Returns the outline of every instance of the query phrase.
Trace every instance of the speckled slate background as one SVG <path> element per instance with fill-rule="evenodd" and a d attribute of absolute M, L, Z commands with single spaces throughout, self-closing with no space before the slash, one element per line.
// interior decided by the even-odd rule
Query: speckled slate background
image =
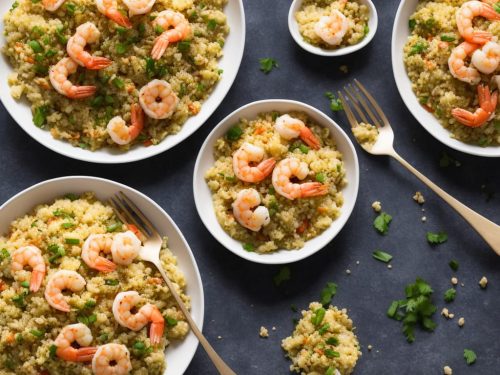
<path fill-rule="evenodd" d="M 447 191 L 474 209 L 495 221 L 500 223 L 500 160 L 468 156 L 446 148 L 425 131 L 413 118 L 400 99 L 393 78 L 390 59 L 391 32 L 398 0 L 375 0 L 379 15 L 379 28 L 373 41 L 361 51 L 347 57 L 331 59 L 310 55 L 298 47 L 288 33 L 287 16 L 290 0 L 245 0 L 247 35 L 245 54 L 236 82 L 221 106 L 200 130 L 179 146 L 150 160 L 119 166 L 94 165 L 65 158 L 43 147 L 26 135 L 0 105 L 0 200 L 1 204 L 19 191 L 45 179 L 67 175 L 82 174 L 106 177 L 129 185 L 152 197 L 171 215 L 185 235 L 196 257 L 204 285 L 206 306 L 204 332 L 220 354 L 238 374 L 288 374 L 289 361 L 284 358 L 279 342 L 292 332 L 292 318 L 299 316 L 289 308 L 294 303 L 300 310 L 317 298 L 326 281 L 334 281 L 340 286 L 333 303 L 347 309 L 356 326 L 363 353 L 356 368 L 356 374 L 441 374 L 444 364 L 450 365 L 456 374 L 498 374 L 500 370 L 500 260 L 457 214 L 395 162 L 384 157 L 372 157 L 357 148 L 361 171 L 359 197 L 353 213 L 345 228 L 326 248 L 310 258 L 290 266 L 292 279 L 277 289 L 271 280 L 281 267 L 253 264 L 237 257 L 220 246 L 204 227 L 195 210 L 192 189 L 192 173 L 197 152 L 208 133 L 224 116 L 250 101 L 269 98 L 285 98 L 303 101 L 327 113 L 346 130 L 347 124 L 343 114 L 331 114 L 323 92 L 337 89 L 356 76 L 375 94 L 391 121 L 396 135 L 395 146 L 402 156 Z M 391 301 L 403 297 L 404 286 L 419 276 L 428 281 L 435 290 L 434 298 L 439 310 L 445 305 L 442 295 L 450 286 L 451 270 L 447 263 L 453 258 L 459 260 L 460 268 L 456 274 L 460 283 L 455 301 L 447 306 L 456 316 L 451 322 L 436 314 L 437 328 L 433 334 L 417 330 L 415 344 L 408 344 L 401 332 L 400 324 L 386 317 L 385 312 Z M 394 217 L 388 236 L 379 236 L 372 227 L 374 214 L 370 206 L 373 200 L 381 200 L 384 209 Z M 203 350 L 199 348 L 186 374 L 216 374 Z M 428 246 L 425 237 L 426 230 L 445 230 L 449 235 L 449 241 L 436 247 Z M 376 247 L 394 254 L 392 270 L 371 258 L 371 253 Z M 274 57 L 279 63 L 279 68 L 267 75 L 259 72 L 259 57 Z M 425 209 L 426 223 L 421 223 L 422 209 L 411 198 L 416 190 L 421 190 L 426 198 Z M 461 166 L 439 167 L 439 159 L 443 151 L 461 162 Z M 478 357 L 476 364 L 468 368 L 463 358 L 463 348 L 473 349 Z M 258 337 L 260 325 L 276 328 L 267 340 Z M 477 282 L 485 274 L 489 281 L 488 289 L 481 291 Z M 456 323 L 459 316 L 465 317 L 466 323 L 461 330 Z M 349 65 L 348 75 L 338 71 L 341 64 Z M 366 348 L 368 344 L 374 345 L 370 353 Z"/>

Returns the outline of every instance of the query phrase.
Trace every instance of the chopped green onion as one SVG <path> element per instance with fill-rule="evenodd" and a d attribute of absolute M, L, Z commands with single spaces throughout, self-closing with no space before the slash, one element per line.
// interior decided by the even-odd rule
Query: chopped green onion
<path fill-rule="evenodd" d="M 459 266 L 459 265 L 458 261 L 454 260 L 451 260 L 449 263 L 450 268 L 454 271 L 456 272 L 458 270 Z"/>
<path fill-rule="evenodd" d="M 299 148 L 300 151 L 304 154 L 308 154 L 309 150 L 309 147 L 303 144 L 300 144 L 298 148 Z"/>
<path fill-rule="evenodd" d="M 114 286 L 118 285 L 119 284 L 119 280 L 115 279 L 105 279 L 105 285 Z"/>
<path fill-rule="evenodd" d="M 323 308 L 319 308 L 312 317 L 311 320 L 311 321 L 315 326 L 319 326 L 322 322 L 326 313 L 326 310 Z"/>
<path fill-rule="evenodd" d="M 217 27 L 217 22 L 215 20 L 211 19 L 207 22 L 207 28 L 212 31 Z"/>
<path fill-rule="evenodd" d="M 336 357 L 340 357 L 340 353 L 336 351 L 329 349 L 325 349 L 325 351 L 324 352 L 327 357 L 331 358 Z"/>
<path fill-rule="evenodd" d="M 68 41 L 68 39 L 63 33 L 64 29 L 65 28 L 61 26 L 57 28 L 56 29 L 56 37 L 60 43 L 66 45 Z"/>
<path fill-rule="evenodd" d="M 448 240 L 448 236 L 447 233 L 440 231 L 442 232 L 435 233 L 431 232 L 427 232 L 426 237 L 427 237 L 427 241 L 431 244 L 441 244 L 447 241 Z"/>
<path fill-rule="evenodd" d="M 98 107 L 102 105 L 104 101 L 104 97 L 100 95 L 95 97 L 91 100 L 90 105 L 93 107 Z"/>
<path fill-rule="evenodd" d="M 124 54 L 127 50 L 127 46 L 125 45 L 126 44 L 120 43 L 116 45 L 115 50 L 117 54 Z"/>
<path fill-rule="evenodd" d="M 325 181 L 325 175 L 322 173 L 317 173 L 315 177 L 316 181 L 322 183 L 326 182 Z"/>
<path fill-rule="evenodd" d="M 455 41 L 455 37 L 454 36 L 450 36 L 445 34 L 442 34 L 440 38 L 442 42 L 443 41 L 447 42 L 451 42 Z"/>
<path fill-rule="evenodd" d="M 177 45 L 178 50 L 182 52 L 186 52 L 189 51 L 191 42 L 190 40 L 183 40 L 185 41 L 180 41 Z"/>
<path fill-rule="evenodd" d="M 127 32 L 127 28 L 119 26 L 116 26 L 115 30 L 120 34 L 125 34 Z"/>
<path fill-rule="evenodd" d="M 240 125 L 235 125 L 229 129 L 226 134 L 226 138 L 230 141 L 235 141 L 239 139 L 243 133 L 243 130 L 238 126 Z"/>
<path fill-rule="evenodd" d="M 98 337 L 98 339 L 101 343 L 102 342 L 106 342 L 108 339 L 108 334 L 106 333 L 102 334 Z"/>
<path fill-rule="evenodd" d="M 328 368 L 325 373 L 325 375 L 334 375 L 334 373 L 335 369 L 332 367 L 328 367 Z"/>
<path fill-rule="evenodd" d="M 107 232 L 110 233 L 114 232 L 122 228 L 123 224 L 121 222 L 117 222 L 110 225 L 106 228 Z"/>
<path fill-rule="evenodd" d="M 172 327 L 177 325 L 178 323 L 179 322 L 175 319 L 170 317 L 167 317 L 166 320 L 168 325 Z"/>
<path fill-rule="evenodd" d="M 325 95 L 330 101 L 330 109 L 334 112 L 342 111 L 343 109 L 342 103 L 339 97 L 338 99 L 332 92 L 326 92 Z"/>
<path fill-rule="evenodd" d="M 22 287 L 29 288 L 29 282 L 27 281 L 22 281 L 20 284 Z"/>
<path fill-rule="evenodd" d="M 327 323 L 323 325 L 318 331 L 319 334 L 322 335 L 326 333 L 330 327 L 329 323 Z"/>
<path fill-rule="evenodd" d="M 392 255 L 388 253 L 381 250 L 377 250 L 372 253 L 373 258 L 382 262 L 388 263 L 393 257 Z"/>
<path fill-rule="evenodd" d="M 164 31 L 164 30 L 160 25 L 156 25 L 154 30 L 156 30 L 154 31 L 158 34 L 162 34 Z"/>
<path fill-rule="evenodd" d="M 417 23 L 415 19 L 409 19 L 409 29 L 412 30 L 415 28 L 416 24 Z"/>
<path fill-rule="evenodd" d="M 79 245 L 80 243 L 80 239 L 74 238 L 66 238 L 65 241 L 66 244 L 73 245 Z"/>
<path fill-rule="evenodd" d="M 413 45 L 410 51 L 409 56 L 416 55 L 414 54 L 419 54 L 425 51 L 428 47 L 427 43 L 421 42 L 417 42 L 417 43 Z"/>
<path fill-rule="evenodd" d="M 119 89 L 123 89 L 125 85 L 124 81 L 121 79 L 117 77 L 118 78 L 113 79 L 112 83 L 115 87 Z"/>
<path fill-rule="evenodd" d="M 245 243 L 244 245 L 243 243 L 243 249 L 248 252 L 254 252 L 255 250 L 255 248 L 253 244 L 249 243 Z"/>
<path fill-rule="evenodd" d="M 24 339 L 22 334 L 21 333 L 17 333 L 15 336 L 15 338 L 16 342 L 20 343 L 23 342 Z"/>
<path fill-rule="evenodd" d="M 96 305 L 96 301 L 94 299 L 90 299 L 85 302 L 84 307 L 85 308 L 89 309 L 95 307 Z"/>
<path fill-rule="evenodd" d="M 28 42 L 28 44 L 35 53 L 39 53 L 43 52 L 43 48 L 38 41 L 34 40 L 32 40 Z"/>
<path fill-rule="evenodd" d="M 74 14 L 76 10 L 76 5 L 72 3 L 66 3 L 66 9 L 69 15 L 74 15 Z"/>
<path fill-rule="evenodd" d="M 77 195 L 73 193 L 69 193 L 65 195 L 64 194 L 64 198 L 71 200 L 69 201 L 74 201 L 78 199 L 79 199 L 79 195 Z"/>
<path fill-rule="evenodd" d="M 338 338 L 334 337 L 331 337 L 326 340 L 326 344 L 336 346 L 340 343 L 339 342 Z"/>
<path fill-rule="evenodd" d="M 74 227 L 77 224 L 70 222 L 65 222 L 67 223 L 62 223 L 61 226 L 62 228 L 67 229 Z"/>
<path fill-rule="evenodd" d="M 29 332 L 34 336 L 38 338 L 42 338 L 45 334 L 44 332 L 36 329 L 34 329 Z"/>
<path fill-rule="evenodd" d="M 43 106 L 37 107 L 34 112 L 33 121 L 36 127 L 41 127 L 46 123 L 46 119 L 48 112 L 48 106 L 44 105 Z"/>
<path fill-rule="evenodd" d="M 56 357 L 57 346 L 53 344 L 49 347 L 49 356 L 52 360 L 53 359 Z"/>

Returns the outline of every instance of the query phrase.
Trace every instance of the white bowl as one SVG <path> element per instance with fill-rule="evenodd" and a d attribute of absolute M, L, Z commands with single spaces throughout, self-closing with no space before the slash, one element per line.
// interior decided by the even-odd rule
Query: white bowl
<path fill-rule="evenodd" d="M 421 125 L 433 136 L 438 140 L 447 146 L 462 152 L 474 155 L 486 157 L 500 157 L 500 146 L 495 146 L 483 147 L 462 142 L 451 137 L 450 132 L 441 125 L 434 115 L 427 111 L 422 107 L 412 89 L 412 84 L 407 74 L 403 59 L 403 49 L 408 37 L 410 34 L 408 23 L 409 18 L 414 12 L 418 4 L 418 0 L 402 0 L 397 11 L 393 28 L 391 50 L 393 71 L 397 87 L 402 98 L 409 110 Z"/>
<path fill-rule="evenodd" d="M 149 198 L 136 190 L 116 182 L 95 177 L 79 176 L 72 176 L 48 180 L 35 185 L 19 193 L 10 199 L 0 207 L 0 233 L 7 233 L 10 224 L 13 220 L 30 212 L 39 204 L 47 203 L 56 198 L 68 193 L 80 193 L 92 191 L 96 193 L 97 198 L 105 200 L 118 191 L 123 191 L 128 195 L 156 226 L 163 231 L 159 234 L 168 236 L 169 242 L 169 247 L 178 259 L 178 265 L 185 276 L 187 284 L 186 292 L 191 298 L 191 315 L 201 331 L 203 325 L 204 311 L 204 297 L 201 279 L 197 265 L 190 248 L 179 229 L 171 218 L 162 208 Z M 183 341 L 174 341 L 168 346 L 165 354 L 167 363 L 167 369 L 164 375 L 182 375 L 192 360 L 199 342 L 191 331 Z"/>
<path fill-rule="evenodd" d="M 110 164 L 131 162 L 148 158 L 168 150 L 184 140 L 202 126 L 220 104 L 231 87 L 239 69 L 243 54 L 245 42 L 245 18 L 242 0 L 230 0 L 226 5 L 225 12 L 230 30 L 223 49 L 224 55 L 219 61 L 219 66 L 223 71 L 222 77 L 208 98 L 202 105 L 201 111 L 195 116 L 190 117 L 182 127 L 179 133 L 166 137 L 159 145 L 146 147 L 138 145 L 125 152 L 112 148 L 105 148 L 95 151 L 90 151 L 73 146 L 67 142 L 54 139 L 48 130 L 40 129 L 33 124 L 33 118 L 28 100 L 16 101 L 10 94 L 10 89 L 7 83 L 7 76 L 13 72 L 13 68 L 4 55 L 0 52 L 0 99 L 12 117 L 19 125 L 23 129 L 38 142 L 50 149 L 61 154 L 72 158 L 90 162 Z M 0 28 L 2 36 L 0 36 L 0 50 L 5 45 L 3 16 L 11 7 L 13 0 L 2 0 L 0 4 Z"/>
<path fill-rule="evenodd" d="M 288 22 L 289 30 L 293 38 L 300 47 L 309 52 L 317 55 L 330 57 L 346 55 L 354 52 L 366 46 L 373 38 L 376 32 L 378 24 L 378 17 L 376 9 L 371 0 L 359 0 L 359 2 L 364 4 L 369 7 L 370 14 L 368 23 L 369 29 L 368 33 L 361 42 L 354 45 L 334 50 L 329 50 L 315 46 L 305 41 L 299 31 L 299 28 L 295 18 L 295 14 L 300 8 L 303 0 L 294 0 L 291 5 L 288 16 Z"/>
<path fill-rule="evenodd" d="M 243 258 L 254 262 L 266 264 L 281 264 L 295 262 L 305 258 L 315 253 L 327 245 L 339 232 L 347 221 L 354 207 L 358 192 L 359 176 L 359 169 L 357 155 L 354 147 L 346 133 L 328 116 L 311 106 L 297 101 L 276 99 L 270 99 L 250 103 L 236 110 L 221 121 L 209 135 L 200 149 L 195 166 L 193 180 L 194 197 L 197 210 L 205 226 L 222 245 L 235 254 Z M 212 194 L 206 183 L 204 176 L 207 170 L 213 166 L 215 161 L 213 153 L 215 141 L 224 136 L 228 129 L 242 118 L 253 119 L 260 113 L 271 111 L 285 112 L 296 111 L 303 111 L 313 120 L 320 125 L 330 129 L 331 135 L 336 142 L 338 150 L 342 153 L 348 182 L 347 186 L 342 190 L 345 202 L 341 209 L 341 214 L 322 234 L 306 242 L 303 248 L 296 250 L 281 250 L 268 254 L 262 254 L 244 251 L 241 242 L 234 239 L 225 232 L 217 220 L 213 206 Z"/>

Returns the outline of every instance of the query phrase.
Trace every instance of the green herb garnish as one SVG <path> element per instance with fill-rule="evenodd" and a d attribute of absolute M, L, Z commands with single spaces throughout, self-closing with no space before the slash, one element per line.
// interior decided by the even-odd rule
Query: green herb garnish
<path fill-rule="evenodd" d="M 254 252 L 255 250 L 255 248 L 253 244 L 249 243 L 245 243 L 244 245 L 243 243 L 243 249 L 248 252 Z"/>
<path fill-rule="evenodd" d="M 106 230 L 109 234 L 110 233 L 114 232 L 122 228 L 123 224 L 121 222 L 117 222 L 112 224 L 108 226 L 107 226 Z"/>
<path fill-rule="evenodd" d="M 388 232 L 389 226 L 392 220 L 392 216 L 384 212 L 381 212 L 375 219 L 373 223 L 374 228 L 381 234 L 385 235 Z"/>
<path fill-rule="evenodd" d="M 56 357 L 57 347 L 56 345 L 52 344 L 49 348 L 49 356 L 52 360 L 53 359 Z"/>
<path fill-rule="evenodd" d="M 321 327 L 318 331 L 319 334 L 322 335 L 326 333 L 330 327 L 329 323 L 327 323 L 322 326 Z"/>
<path fill-rule="evenodd" d="M 392 255 L 388 253 L 381 250 L 377 250 L 372 253 L 373 258 L 374 258 L 382 262 L 388 263 L 393 257 Z"/>
<path fill-rule="evenodd" d="M 423 52 L 428 48 L 428 44 L 424 42 L 417 42 L 417 43 L 413 45 L 410 51 L 409 55 L 411 56 L 417 54 L 419 54 Z"/>
<path fill-rule="evenodd" d="M 340 353 L 331 349 L 325 349 L 324 352 L 325 355 L 330 358 L 336 357 L 340 357 Z"/>
<path fill-rule="evenodd" d="M 185 40 L 177 43 L 177 47 L 180 52 L 186 52 L 190 50 L 190 46 L 191 42 L 190 40 Z"/>
<path fill-rule="evenodd" d="M 30 333 L 34 336 L 38 338 L 42 338 L 45 334 L 45 333 L 46 332 L 35 329 L 32 329 L 34 330 L 30 330 Z"/>
<path fill-rule="evenodd" d="M 330 367 L 326 370 L 325 375 L 334 375 L 334 373 L 335 369 L 332 367 Z"/>
<path fill-rule="evenodd" d="M 466 361 L 467 365 L 471 365 L 476 362 L 477 357 L 474 351 L 473 351 L 469 349 L 464 349 L 464 358 Z"/>
<path fill-rule="evenodd" d="M 127 49 L 128 49 L 127 45 L 122 43 L 118 43 L 115 48 L 116 53 L 118 54 L 122 54 L 126 53 Z"/>
<path fill-rule="evenodd" d="M 85 302 L 84 307 L 85 309 L 89 309 L 95 307 L 96 305 L 96 301 L 94 299 L 90 299 Z"/>
<path fill-rule="evenodd" d="M 274 68 L 279 68 L 279 66 L 276 60 L 272 58 L 260 58 L 259 60 L 260 66 L 260 70 L 266 74 L 270 73 L 273 69 Z"/>
<path fill-rule="evenodd" d="M 34 112 L 33 121 L 36 127 L 41 127 L 46 123 L 46 119 L 48 112 L 48 106 L 44 105 L 43 106 L 37 107 Z"/>
<path fill-rule="evenodd" d="M 331 92 L 326 92 L 325 95 L 330 101 L 330 109 L 334 112 L 342 111 L 343 109 L 342 103 L 340 99 L 341 98 L 336 98 L 334 94 Z"/>
<path fill-rule="evenodd" d="M 415 27 L 417 22 L 416 21 L 415 19 L 409 19 L 408 26 L 409 24 L 409 29 L 412 31 Z"/>
<path fill-rule="evenodd" d="M 447 302 L 451 302 L 455 299 L 456 295 L 456 290 L 452 288 L 446 290 L 444 294 L 444 300 Z"/>
<path fill-rule="evenodd" d="M 442 42 L 443 41 L 447 42 L 451 42 L 455 41 L 455 36 L 451 36 L 444 34 L 442 34 L 440 38 Z"/>
<path fill-rule="evenodd" d="M 338 338 L 334 337 L 331 337 L 326 340 L 326 344 L 336 346 L 340 343 L 339 342 Z"/>
<path fill-rule="evenodd" d="M 112 83 L 115 87 L 119 89 L 123 89 L 125 85 L 124 81 L 118 77 L 114 79 L 113 78 Z"/>
<path fill-rule="evenodd" d="M 168 325 L 172 327 L 176 326 L 178 323 L 179 322 L 175 319 L 170 317 L 167 317 L 166 320 Z"/>
<path fill-rule="evenodd" d="M 493 5 L 494 10 L 498 13 L 500 13 L 500 2 L 498 2 Z"/>
<path fill-rule="evenodd" d="M 105 279 L 105 285 L 111 286 L 115 286 L 119 284 L 119 280 L 115 279 Z"/>
<path fill-rule="evenodd" d="M 338 285 L 332 282 L 328 282 L 321 292 L 320 297 L 320 301 L 322 305 L 326 307 L 327 306 L 331 303 L 332 298 L 336 295 Z"/>
<path fill-rule="evenodd" d="M 67 11 L 69 15 L 74 15 L 74 14 L 76 10 L 76 5 L 72 3 L 66 3 L 65 8 L 66 6 L 66 11 Z"/>
<path fill-rule="evenodd" d="M 444 232 L 440 231 L 442 232 L 435 233 L 431 232 L 427 232 L 426 236 L 427 240 L 430 244 L 441 244 L 447 241 L 448 237 L 448 235 Z"/>
<path fill-rule="evenodd" d="M 454 271 L 456 272 L 458 270 L 459 266 L 459 265 L 458 261 L 454 260 L 451 260 L 449 263 L 450 268 Z"/>
<path fill-rule="evenodd" d="M 69 193 L 64 195 L 64 198 L 71 200 L 69 201 L 74 201 L 78 199 L 79 199 L 79 195 L 73 193 Z"/>
<path fill-rule="evenodd" d="M 35 40 L 32 40 L 28 42 L 28 44 L 35 53 L 40 53 L 44 51 L 43 47 L 41 46 L 39 42 Z"/>
<path fill-rule="evenodd" d="M 289 267 L 287 266 L 281 267 L 277 275 L 274 276 L 273 281 L 276 287 L 280 286 L 283 282 L 290 280 L 291 276 L 291 272 Z"/>
<path fill-rule="evenodd" d="M 317 173 L 315 177 L 316 181 L 322 183 L 324 183 L 326 178 L 324 174 L 322 173 Z"/>
<path fill-rule="evenodd" d="M 65 243 L 71 245 L 79 245 L 80 243 L 80 239 L 74 238 L 65 238 Z"/>
<path fill-rule="evenodd" d="M 107 333 L 103 333 L 105 334 L 101 334 L 98 338 L 99 341 L 101 342 L 105 342 L 107 341 L 109 337 Z"/>
<path fill-rule="evenodd" d="M 25 288 L 29 288 L 29 282 L 27 281 L 22 281 L 20 284 L 21 286 Z"/>
<path fill-rule="evenodd" d="M 235 141 L 239 139 L 243 133 L 243 131 L 240 127 L 239 125 L 235 125 L 229 129 L 226 134 L 226 138 L 230 141 Z"/>
<path fill-rule="evenodd" d="M 323 308 L 319 308 L 319 309 L 315 311 L 315 312 L 311 319 L 311 323 L 316 326 L 319 326 L 322 322 L 326 313 L 326 310 Z"/>
<path fill-rule="evenodd" d="M 4 261 L 2 260 L 7 259 L 10 257 L 10 254 L 8 250 L 4 248 L 3 247 L 0 251 L 0 261 Z"/>

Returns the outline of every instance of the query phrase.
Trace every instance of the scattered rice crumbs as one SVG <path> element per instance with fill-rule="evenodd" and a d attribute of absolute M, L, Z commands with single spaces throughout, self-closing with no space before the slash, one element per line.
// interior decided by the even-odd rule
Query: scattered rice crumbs
<path fill-rule="evenodd" d="M 348 72 L 348 66 L 346 65 L 341 65 L 339 68 L 339 70 L 345 74 L 349 73 Z"/>
<path fill-rule="evenodd" d="M 269 334 L 268 329 L 263 326 L 260 327 L 259 335 L 261 338 L 265 338 L 269 337 Z"/>
<path fill-rule="evenodd" d="M 372 208 L 373 208 L 375 212 L 380 212 L 382 210 L 382 206 L 380 201 L 374 201 L 372 204 Z"/>
<path fill-rule="evenodd" d="M 485 289 L 488 283 L 488 281 L 486 277 L 484 276 L 480 279 L 479 284 L 482 289 Z"/>
<path fill-rule="evenodd" d="M 465 319 L 462 317 L 460 317 L 458 321 L 458 325 L 459 327 L 463 327 L 465 323 Z"/>
<path fill-rule="evenodd" d="M 356 260 L 356 265 L 359 265 L 360 263 L 359 259 L 357 262 Z"/>
<path fill-rule="evenodd" d="M 441 315 L 447 319 L 452 319 L 454 318 L 454 314 L 449 312 L 450 311 L 446 308 L 443 308 L 441 312 Z"/>
<path fill-rule="evenodd" d="M 374 348 L 373 347 L 370 343 L 367 347 L 368 351 L 370 351 Z"/>
<path fill-rule="evenodd" d="M 422 222 L 426 222 L 427 219 L 426 216 L 422 216 L 421 220 Z"/>
<path fill-rule="evenodd" d="M 451 280 L 451 282 L 453 285 L 457 285 L 458 283 L 458 279 L 456 277 L 452 277 Z"/>
<path fill-rule="evenodd" d="M 350 275 L 351 274 L 351 270 L 350 269 L 346 269 L 345 273 L 346 271 L 346 274 Z"/>
<path fill-rule="evenodd" d="M 392 269 L 392 265 L 390 264 L 388 264 L 387 267 L 388 269 Z"/>
<path fill-rule="evenodd" d="M 452 371 L 451 367 L 447 366 L 444 366 L 443 371 L 444 375 L 452 375 Z"/>
<path fill-rule="evenodd" d="M 221 340 L 222 338 L 223 337 L 219 335 L 218 337 L 217 335 L 217 339 Z"/>
<path fill-rule="evenodd" d="M 276 331 L 276 327 L 274 325 L 272 328 L 272 331 Z"/>
<path fill-rule="evenodd" d="M 425 200 L 423 194 L 419 191 L 417 191 L 413 197 L 413 198 L 417 203 L 421 205 L 425 203 Z"/>

